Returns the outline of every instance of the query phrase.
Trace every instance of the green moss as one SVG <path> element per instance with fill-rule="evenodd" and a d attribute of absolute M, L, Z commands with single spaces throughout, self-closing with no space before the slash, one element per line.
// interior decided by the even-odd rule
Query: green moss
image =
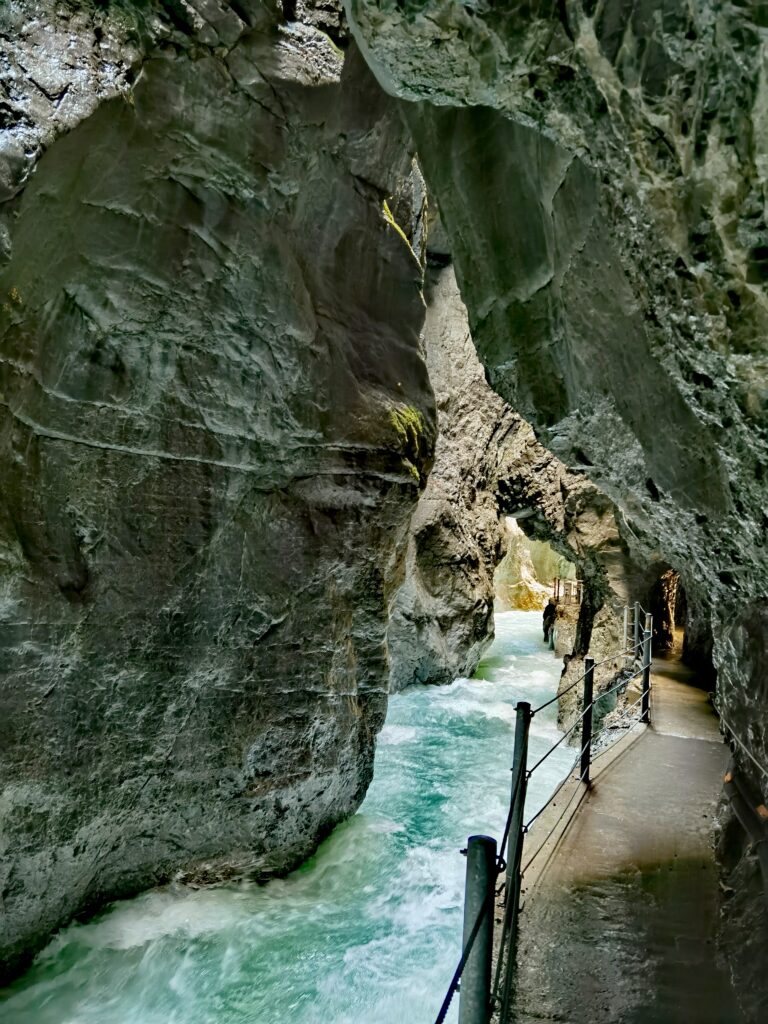
<path fill-rule="evenodd" d="M 424 418 L 421 412 L 412 406 L 402 405 L 390 410 L 390 422 L 399 435 L 406 441 L 416 440 L 425 434 L 425 425 Z"/>
<path fill-rule="evenodd" d="M 396 221 L 386 200 L 384 200 L 382 208 L 385 220 L 395 230 L 405 243 L 415 260 L 416 255 L 408 238 L 404 231 Z"/>
<path fill-rule="evenodd" d="M 403 454 L 406 467 L 417 483 L 421 483 L 421 475 L 418 467 L 423 463 L 427 446 L 426 425 L 422 413 L 414 407 L 406 405 L 402 405 L 391 409 L 389 413 L 389 420 L 397 438 L 398 448 Z"/>

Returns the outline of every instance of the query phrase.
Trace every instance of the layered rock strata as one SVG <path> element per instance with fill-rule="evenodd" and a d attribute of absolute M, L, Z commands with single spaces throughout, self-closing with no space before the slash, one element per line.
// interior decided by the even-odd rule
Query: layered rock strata
<path fill-rule="evenodd" d="M 1 69 L 13 123 L 4 144 L 5 249 L 0 281 L 0 642 L 3 648 L 0 693 L 0 959 L 9 972 L 71 915 L 174 876 L 213 878 L 244 871 L 261 877 L 290 868 L 359 803 L 371 778 L 374 740 L 387 703 L 386 612 L 399 584 L 409 518 L 429 468 L 434 440 L 434 402 L 421 350 L 422 270 L 385 202 L 409 192 L 411 146 L 397 114 L 352 46 L 345 59 L 332 38 L 310 23 L 284 22 L 272 4 L 206 2 L 175 4 L 13 4 L 2 12 L 3 37 L 12 40 Z"/>
<path fill-rule="evenodd" d="M 494 571 L 504 552 L 504 533 L 496 500 L 496 484 L 505 442 L 518 425 L 516 419 L 486 383 L 469 334 L 466 311 L 458 291 L 452 267 L 428 270 L 426 295 L 428 304 L 424 332 L 426 361 L 438 408 L 438 433 L 434 465 L 411 522 L 404 580 L 392 608 L 388 630 L 391 691 L 416 683 L 448 683 L 461 676 L 471 675 L 493 636 Z"/>

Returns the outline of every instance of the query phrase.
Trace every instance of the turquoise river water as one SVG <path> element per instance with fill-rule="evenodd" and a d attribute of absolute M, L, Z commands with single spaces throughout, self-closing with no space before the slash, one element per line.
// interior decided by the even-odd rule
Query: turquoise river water
<path fill-rule="evenodd" d="M 387 722 L 379 738 L 374 781 L 358 814 L 337 828 L 308 863 L 288 877 L 263 886 L 239 884 L 199 890 L 170 886 L 115 905 L 89 923 L 72 925 L 56 937 L 19 981 L 0 995 L 0 1020 L 5 1024 L 290 1024 L 432 1024 L 460 954 L 464 860 L 459 851 L 470 833 L 502 834 L 508 802 L 515 702 L 523 698 L 539 704 L 554 694 L 562 665 L 542 643 L 539 613 L 509 612 L 496 615 L 496 640 L 474 678 L 443 687 L 414 687 L 391 698 Z M 573 750 L 560 747 L 533 778 L 528 793 L 527 814 L 535 812 L 572 764 Z M 558 736 L 555 705 L 533 720 L 531 755 L 536 759 Z M 448 1020 L 456 1021 L 456 1000 Z"/>

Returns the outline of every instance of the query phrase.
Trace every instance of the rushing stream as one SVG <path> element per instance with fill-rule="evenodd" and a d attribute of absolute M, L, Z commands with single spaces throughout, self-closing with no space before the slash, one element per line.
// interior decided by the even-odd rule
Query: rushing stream
<path fill-rule="evenodd" d="M 243 884 L 199 890 L 171 887 L 117 904 L 92 922 L 67 928 L 43 951 L 32 968 L 0 1000 L 0 1019 L 5 1024 L 348 1024 L 432 1024 L 460 952 L 464 860 L 458 853 L 470 832 L 502 833 L 509 793 L 514 705 L 519 698 L 538 703 L 555 693 L 561 665 L 542 644 L 539 613 L 508 612 L 496 615 L 496 640 L 475 678 L 443 687 L 417 687 L 392 697 L 387 721 L 379 740 L 374 781 L 359 813 L 336 829 L 310 862 L 287 878 L 261 886 Z M 573 750 L 559 748 L 532 780 L 527 805 L 531 814 L 544 801 L 572 762 Z M 530 748 L 535 759 L 557 736 L 554 705 L 534 720 Z"/>

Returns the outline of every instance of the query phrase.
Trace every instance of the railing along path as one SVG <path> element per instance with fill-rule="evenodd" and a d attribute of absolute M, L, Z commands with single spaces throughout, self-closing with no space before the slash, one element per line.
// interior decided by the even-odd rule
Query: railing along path
<path fill-rule="evenodd" d="M 517 703 L 511 794 L 508 813 L 500 843 L 488 836 L 470 836 L 466 850 L 467 862 L 462 954 L 434 1024 L 444 1022 L 455 993 L 460 991 L 459 1024 L 487 1024 L 493 1012 L 498 1011 L 502 1024 L 507 1023 L 513 991 L 514 961 L 522 879 L 572 806 L 574 813 L 590 784 L 590 767 L 593 761 L 592 744 L 608 730 L 605 725 L 594 731 L 593 713 L 596 706 L 641 675 L 643 680 L 641 695 L 612 721 L 611 730 L 640 706 L 636 722 L 650 722 L 651 616 L 637 604 L 624 612 L 624 648 L 597 662 L 587 656 L 584 673 L 553 697 L 532 710 L 528 702 Z M 574 722 L 532 766 L 528 768 L 528 742 L 532 718 L 583 684 L 582 710 Z M 526 820 L 524 813 L 528 781 L 564 742 L 580 729 L 581 744 L 571 769 L 541 808 Z M 577 787 L 557 820 L 524 866 L 522 862 L 525 836 L 547 808 L 551 806 L 578 768 Z M 594 669 L 619 658 L 628 661 L 615 684 L 594 696 Z M 492 969 L 495 899 L 504 893 L 504 912 L 495 973 Z M 497 891 L 496 882 L 502 873 L 506 877 Z M 580 800 L 573 806 L 576 795 Z"/>
<path fill-rule="evenodd" d="M 596 738 L 640 710 L 629 729 L 640 723 L 650 724 L 652 616 L 637 603 L 624 610 L 624 648 L 597 663 L 590 657 L 585 658 L 585 672 L 555 696 L 532 710 L 528 702 L 517 703 L 510 805 L 500 844 L 488 836 L 470 836 L 468 844 L 465 906 L 462 954 L 435 1022 L 443 1022 L 456 992 L 460 991 L 459 1024 L 487 1024 L 496 1011 L 501 1024 L 510 1024 L 522 879 L 570 812 L 572 817 L 589 790 L 591 765 L 611 749 L 610 744 L 593 756 L 592 748 Z M 740 750 L 768 783 L 768 772 L 722 714 L 720 706 L 715 704 L 722 729 L 734 754 L 724 778 L 724 790 L 758 857 L 768 900 L 768 808 L 753 791 L 746 776 L 737 770 L 735 753 Z M 528 765 L 528 738 L 533 718 L 583 683 L 582 710 L 573 723 L 529 769 Z M 526 793 L 529 780 L 564 742 L 581 728 L 581 744 L 571 769 L 539 810 L 525 820 Z M 569 782 L 576 784 L 570 798 L 529 859 L 522 864 L 524 838 Z M 593 728 L 593 709 L 608 697 L 624 689 L 638 676 L 643 676 L 640 696 L 615 716 L 608 727 Z M 594 696 L 594 672 L 600 665 L 623 658 L 629 662 L 610 688 Z M 495 900 L 504 893 L 504 911 L 495 972 L 492 968 Z M 504 873 L 504 883 L 496 889 L 497 878 Z"/>

